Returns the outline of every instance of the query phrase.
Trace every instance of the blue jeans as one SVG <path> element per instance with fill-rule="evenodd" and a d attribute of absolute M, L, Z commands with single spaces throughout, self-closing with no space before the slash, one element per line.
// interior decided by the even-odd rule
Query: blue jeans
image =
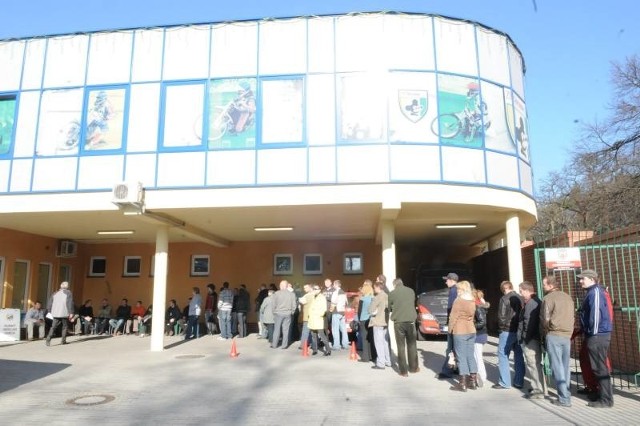
<path fill-rule="evenodd" d="M 346 324 L 345 317 L 344 313 L 340 313 L 334 312 L 332 315 L 332 325 L 333 345 L 333 349 L 339 350 L 341 341 L 342 348 L 347 349 L 349 346 L 348 335 L 346 329 Z M 340 340 L 340 333 L 342 333 L 342 337 Z"/>
<path fill-rule="evenodd" d="M 455 353 L 458 359 L 459 371 L 460 375 L 466 376 L 472 373 L 477 373 L 477 364 L 475 359 L 474 348 L 476 334 L 474 332 L 473 334 L 453 335 Z"/>
<path fill-rule="evenodd" d="M 453 340 L 453 335 L 449 333 L 447 336 L 447 347 L 445 353 L 444 362 L 442 366 L 440 374 L 446 376 L 453 377 L 455 371 L 450 367 L 448 363 L 449 355 L 453 350 L 454 352 L 453 345 L 454 347 Z"/>
<path fill-rule="evenodd" d="M 310 332 L 308 327 L 308 323 L 304 320 L 302 327 L 300 343 L 300 347 L 303 349 L 304 345 L 305 340 L 307 343 L 307 347 L 309 347 L 310 336 Z"/>
<path fill-rule="evenodd" d="M 563 404 L 570 404 L 570 361 L 570 339 L 567 337 L 548 335 L 546 337 L 546 349 L 548 354 L 550 365 L 557 388 L 558 398 L 559 402 Z"/>
<path fill-rule="evenodd" d="M 514 365 L 515 373 L 513 381 L 513 385 L 517 387 L 522 387 L 524 383 L 525 367 L 523 354 L 521 346 L 517 341 L 517 333 L 503 331 L 499 333 L 498 354 L 498 359 L 499 379 L 498 384 L 506 388 L 510 388 L 512 384 L 509 362 L 509 357 L 512 350 L 514 353 Z"/>
<path fill-rule="evenodd" d="M 231 311 L 223 310 L 219 310 L 219 318 L 221 337 L 224 338 L 232 338 L 231 329 Z"/>
<path fill-rule="evenodd" d="M 375 326 L 373 327 L 374 341 L 377 355 L 376 360 L 376 365 L 381 368 L 387 367 L 391 367 L 391 362 L 389 344 L 389 337 L 387 327 Z"/>

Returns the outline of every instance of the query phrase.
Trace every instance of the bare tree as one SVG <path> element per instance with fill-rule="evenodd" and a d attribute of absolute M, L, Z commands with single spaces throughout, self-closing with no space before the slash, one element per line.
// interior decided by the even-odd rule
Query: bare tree
<path fill-rule="evenodd" d="M 553 172 L 543 183 L 539 191 L 538 202 L 539 223 L 528 233 L 535 239 L 550 237 L 567 230 L 590 229 L 599 233 L 640 223 L 640 58 L 636 55 L 628 58 L 622 64 L 614 63 L 612 68 L 613 100 L 610 106 L 611 114 L 605 121 L 590 123 L 584 127 L 583 136 L 578 140 L 568 163 L 558 172 Z"/>

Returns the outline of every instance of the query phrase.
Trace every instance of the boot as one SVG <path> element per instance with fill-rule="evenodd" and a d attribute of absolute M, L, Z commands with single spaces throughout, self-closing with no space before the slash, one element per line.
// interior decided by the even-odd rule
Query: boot
<path fill-rule="evenodd" d="M 471 373 L 469 379 L 468 385 L 469 389 L 474 390 L 476 390 L 478 386 L 479 388 L 478 382 L 478 378 L 477 373 Z"/>
<path fill-rule="evenodd" d="M 467 391 L 467 387 L 468 377 L 470 376 L 465 375 L 464 376 L 460 376 L 458 383 L 453 386 L 450 387 L 450 390 L 457 391 L 465 392 Z"/>

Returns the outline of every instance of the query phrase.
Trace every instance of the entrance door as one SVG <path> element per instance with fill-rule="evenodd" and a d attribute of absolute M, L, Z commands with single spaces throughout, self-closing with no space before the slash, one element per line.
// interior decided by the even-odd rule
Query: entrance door
<path fill-rule="evenodd" d="M 52 265 L 48 263 L 40 263 L 38 267 L 37 288 L 37 292 L 35 301 L 40 301 L 43 306 L 47 306 L 47 301 L 51 292 L 51 278 Z"/>
<path fill-rule="evenodd" d="M 21 260 L 17 260 L 14 264 L 13 284 L 13 288 L 11 304 L 11 308 L 19 309 L 26 312 L 27 306 L 27 291 L 29 275 L 29 261 Z"/>

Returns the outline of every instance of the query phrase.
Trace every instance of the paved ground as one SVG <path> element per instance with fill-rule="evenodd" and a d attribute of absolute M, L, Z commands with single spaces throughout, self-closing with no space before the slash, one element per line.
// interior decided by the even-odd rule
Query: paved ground
<path fill-rule="evenodd" d="M 418 342 L 421 371 L 404 379 L 392 370 L 371 370 L 369 364 L 349 360 L 348 351 L 335 352 L 329 357 L 302 357 L 296 343 L 286 350 L 268 348 L 265 341 L 252 336 L 237 340 L 238 358 L 230 358 L 230 342 L 207 337 L 185 342 L 177 337 L 166 337 L 164 352 L 150 352 L 149 339 L 132 336 L 106 337 L 69 337 L 69 345 L 61 346 L 56 338 L 48 348 L 43 341 L 0 344 L 0 425 L 30 424 L 65 425 L 89 424 L 120 425 L 262 424 L 266 425 L 295 424 L 319 425 L 338 424 L 396 425 L 461 424 L 485 425 L 516 424 L 557 425 L 639 425 L 640 393 L 616 391 L 614 409 L 594 409 L 586 406 L 586 399 L 574 395 L 572 408 L 554 407 L 548 400 L 528 401 L 519 390 L 492 390 L 489 384 L 478 390 L 462 393 L 449 391 L 450 382 L 436 380 L 435 375 L 442 363 L 445 343 L 441 341 Z M 485 348 L 489 379 L 495 381 L 497 373 L 495 351 L 496 343 L 493 339 Z"/>

